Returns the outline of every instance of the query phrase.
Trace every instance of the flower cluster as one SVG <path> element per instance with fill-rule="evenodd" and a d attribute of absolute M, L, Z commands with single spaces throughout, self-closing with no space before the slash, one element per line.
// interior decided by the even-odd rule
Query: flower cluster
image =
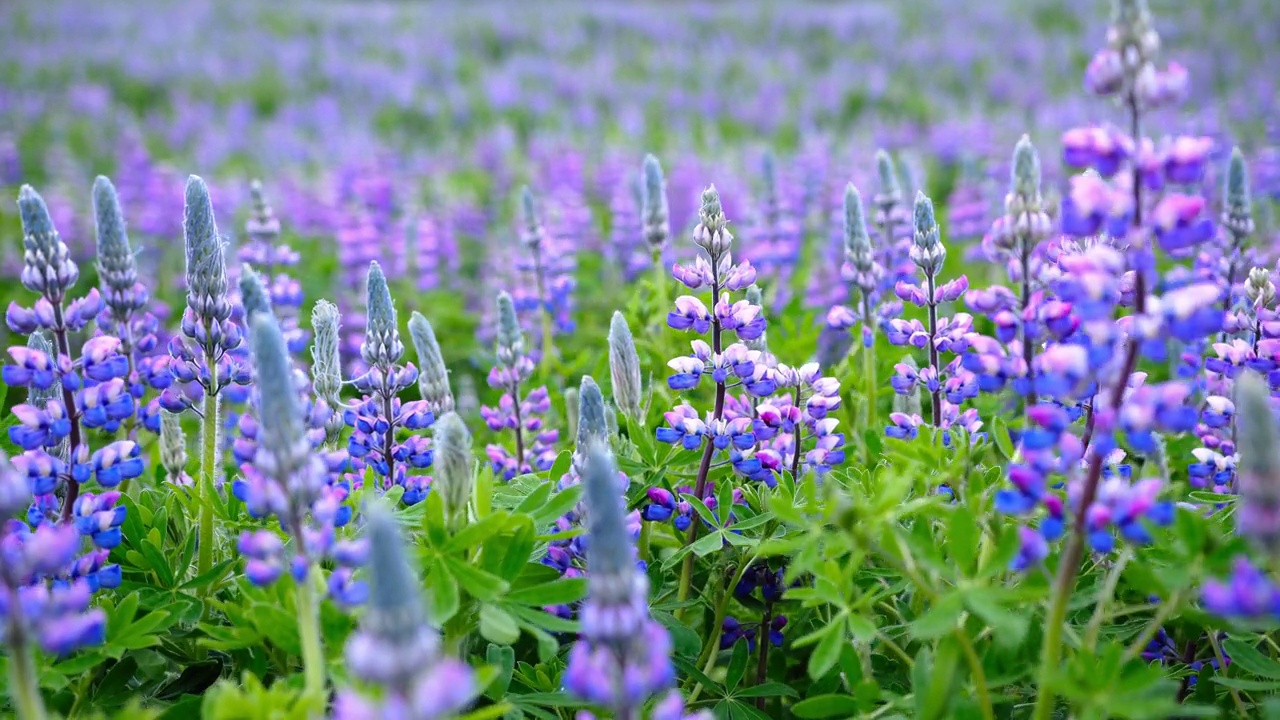
<path fill-rule="evenodd" d="M 524 352 L 524 340 L 511 296 L 504 292 L 497 297 L 498 331 L 496 342 L 496 363 L 488 375 L 488 385 L 502 391 L 498 407 L 481 407 L 481 413 L 488 427 L 494 431 L 510 430 L 514 434 L 515 452 L 499 444 L 489 444 L 485 450 L 495 473 L 508 481 L 519 474 L 548 469 L 554 461 L 558 430 L 546 428 L 541 417 L 551 409 L 549 395 L 545 386 L 535 388 L 524 395 L 522 385 L 533 375 L 534 363 Z"/>
<path fill-rule="evenodd" d="M 353 430 L 348 440 L 347 452 L 357 466 L 371 468 L 380 479 L 379 484 L 385 489 L 395 485 L 404 487 L 403 501 L 411 505 L 423 499 L 430 488 L 431 477 L 410 474 L 410 470 L 420 470 L 432 467 L 433 457 L 428 438 L 415 434 L 403 439 L 398 436 L 401 429 L 416 432 L 429 428 L 435 419 L 426 400 L 402 402 L 397 395 L 417 381 L 420 374 L 413 364 L 400 364 L 405 350 L 397 324 L 397 314 L 386 279 L 378 262 L 369 265 L 367 282 L 368 304 L 366 329 L 361 349 L 362 358 L 368 369 L 351 383 L 364 396 L 343 410 L 344 421 Z"/>

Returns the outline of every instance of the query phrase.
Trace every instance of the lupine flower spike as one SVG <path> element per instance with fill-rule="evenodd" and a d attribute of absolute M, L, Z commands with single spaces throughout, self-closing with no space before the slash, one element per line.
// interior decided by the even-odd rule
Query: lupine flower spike
<path fill-rule="evenodd" d="M 632 335 L 626 320 L 621 313 L 615 311 L 612 317 L 608 336 L 609 360 L 614 401 L 621 412 L 632 421 L 644 425 L 641 397 L 643 393 L 640 364 Z"/>
<path fill-rule="evenodd" d="M 324 401 L 333 413 L 326 424 L 327 440 L 331 446 L 335 444 L 343 426 L 341 391 L 343 382 L 340 349 L 341 316 L 337 306 L 326 300 L 322 299 L 317 301 L 312 311 L 313 343 L 311 349 L 312 362 L 311 369 L 312 384 L 318 398 Z"/>
<path fill-rule="evenodd" d="M 489 444 L 485 449 L 495 473 L 506 481 L 519 474 L 551 468 L 555 456 L 554 445 L 558 438 L 558 431 L 545 429 L 542 418 L 550 409 L 550 399 L 545 385 L 524 393 L 523 385 L 534 373 L 533 361 L 524 353 L 524 340 L 510 295 L 502 291 L 497 298 L 498 327 L 495 347 L 496 363 L 488 375 L 488 385 L 503 392 L 498 408 L 482 407 L 481 414 L 489 428 L 494 431 L 511 430 L 514 436 L 515 453 L 500 444 Z"/>
<path fill-rule="evenodd" d="M 474 463 L 472 453 L 472 438 L 461 418 L 455 413 L 450 411 L 438 419 L 433 429 L 435 446 L 435 473 L 433 489 L 440 493 L 447 521 L 455 531 L 467 521 L 467 511 L 474 485 Z"/>
<path fill-rule="evenodd" d="M 366 720 L 370 718 L 410 718 L 414 720 L 450 720 L 469 707 L 478 689 L 473 672 L 465 663 L 444 655 L 439 631 L 429 625 L 420 593 L 421 583 L 413 568 L 396 522 L 387 510 L 375 505 L 368 509 L 365 533 L 369 549 L 369 604 L 359 629 L 347 642 L 346 661 L 354 679 L 382 688 L 379 698 L 365 697 L 352 690 L 339 691 L 334 710 L 334 720 Z"/>
<path fill-rule="evenodd" d="M 411 341 L 418 356 L 420 367 L 418 382 L 421 399 L 426 401 L 431 412 L 439 416 L 454 410 L 454 400 L 449 381 L 448 370 L 431 325 L 424 316 L 415 311 L 411 316 L 408 327 Z"/>

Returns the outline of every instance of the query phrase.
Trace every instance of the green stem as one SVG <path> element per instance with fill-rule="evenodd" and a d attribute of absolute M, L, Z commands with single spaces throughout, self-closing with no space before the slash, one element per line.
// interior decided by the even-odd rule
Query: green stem
<path fill-rule="evenodd" d="M 1174 593 L 1167 602 L 1161 604 L 1152 618 L 1143 630 L 1131 643 L 1122 657 L 1123 663 L 1138 657 L 1163 625 L 1165 620 L 1176 608 L 1181 599 L 1179 593 Z"/>
<path fill-rule="evenodd" d="M 1220 670 L 1224 675 L 1229 672 L 1228 665 L 1215 633 L 1211 630 L 1208 634 L 1209 640 Z M 1229 691 L 1240 717 L 1248 717 L 1244 704 L 1237 688 L 1230 688 Z"/>
<path fill-rule="evenodd" d="M 651 543 L 652 523 L 644 521 L 641 524 L 641 530 L 638 545 L 640 558 L 647 563 L 651 562 L 652 558 L 651 553 Z"/>
<path fill-rule="evenodd" d="M 745 562 L 741 565 L 738 572 L 732 577 L 729 585 L 721 591 L 716 605 L 710 637 L 704 645 L 703 650 L 698 662 L 699 666 L 703 668 L 703 675 L 707 675 L 714 667 L 720 640 L 723 630 L 723 623 L 727 610 L 728 602 L 732 594 L 731 590 L 739 583 L 754 560 L 754 555 L 751 561 Z M 703 689 L 702 685 L 699 681 L 688 696 L 688 704 L 695 702 Z"/>
<path fill-rule="evenodd" d="M 214 507 L 217 497 L 216 481 L 219 452 L 218 441 L 221 418 L 219 411 L 220 395 L 217 391 L 218 371 L 216 359 L 210 356 L 205 357 L 209 378 L 203 401 L 201 432 L 201 459 L 199 485 L 201 502 L 196 576 L 202 576 L 210 570 L 213 564 L 215 536 L 214 529 Z M 202 595 L 207 593 L 211 585 L 206 585 L 199 590 Z"/>
<path fill-rule="evenodd" d="M 46 712 L 37 682 L 37 674 L 31 650 L 25 642 L 20 644 L 11 642 L 12 652 L 9 660 L 9 691 L 19 720 L 45 720 Z"/>
<path fill-rule="evenodd" d="M 1102 624 L 1106 616 L 1106 606 L 1113 597 L 1121 575 L 1132 556 L 1131 550 L 1126 546 L 1121 555 L 1116 561 L 1107 576 L 1103 587 L 1098 594 L 1094 613 L 1086 629 L 1082 648 L 1091 652 L 1096 645 Z"/>
<path fill-rule="evenodd" d="M 867 399 L 868 411 L 868 427 L 875 427 L 878 409 L 877 396 L 877 387 L 874 340 L 874 333 L 871 345 L 865 348 L 866 352 L 863 353 L 864 371 L 868 385 Z M 870 297 L 863 293 L 863 322 L 865 327 L 870 327 L 871 310 Z"/>
<path fill-rule="evenodd" d="M 654 297 L 658 320 L 661 325 L 668 310 L 668 301 L 666 291 L 666 286 L 669 281 L 666 269 L 663 264 L 660 250 L 653 253 L 654 283 Z"/>
<path fill-rule="evenodd" d="M 326 671 L 321 639 L 318 604 L 314 589 L 314 577 L 319 570 L 313 565 L 308 567 L 307 577 L 297 585 L 296 607 L 298 615 L 298 628 L 301 645 L 303 670 L 305 681 L 304 689 L 306 697 L 323 703 L 324 697 Z"/>

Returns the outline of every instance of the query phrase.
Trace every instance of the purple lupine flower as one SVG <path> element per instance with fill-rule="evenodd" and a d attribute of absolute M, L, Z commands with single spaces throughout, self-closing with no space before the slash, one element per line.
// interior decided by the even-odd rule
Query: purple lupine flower
<path fill-rule="evenodd" d="M 671 641 L 667 631 L 648 615 L 648 578 L 635 567 L 635 549 L 625 530 L 623 501 L 617 491 L 617 469 L 607 447 L 598 443 L 587 449 L 583 476 L 588 533 L 589 594 L 581 609 L 582 634 L 569 653 L 564 679 L 567 690 L 591 703 L 611 709 L 618 718 L 632 717 L 649 697 L 670 687 L 676 676 L 670 659 Z"/>
<path fill-rule="evenodd" d="M 421 720 L 447 720 L 468 707 L 480 689 L 470 668 L 459 660 L 444 656 L 438 631 L 429 625 L 420 595 L 420 583 L 412 567 L 395 521 L 386 511 L 375 507 L 368 513 L 366 531 L 369 559 L 368 608 L 358 630 L 347 642 L 346 660 L 354 678 L 384 688 L 379 699 L 363 697 L 350 690 L 339 691 L 333 716 L 339 720 L 362 720 L 375 717 L 403 717 Z"/>
<path fill-rule="evenodd" d="M 1280 615 L 1280 588 L 1246 558 L 1242 556 L 1236 559 L 1232 572 L 1227 582 L 1212 580 L 1205 582 L 1201 590 L 1201 603 L 1208 612 L 1231 619 L 1246 621 L 1273 620 Z"/>
<path fill-rule="evenodd" d="M 495 472 L 507 481 L 520 474 L 549 469 L 555 458 L 554 445 L 558 439 L 558 430 L 545 428 L 542 418 L 550 409 L 549 395 L 545 387 L 538 387 L 523 395 L 523 384 L 533 375 L 534 363 L 524 352 L 524 341 L 511 296 L 502 291 L 497 298 L 498 332 L 495 347 L 497 362 L 488 375 L 489 386 L 503 391 L 497 407 L 481 407 L 481 414 L 489 428 L 494 431 L 511 430 L 514 437 L 514 453 L 498 443 L 486 446 L 486 453 Z"/>
<path fill-rule="evenodd" d="M 419 431 L 429 428 L 436 419 L 425 400 L 403 402 L 396 396 L 418 380 L 418 371 L 411 363 L 401 364 L 404 348 L 398 329 L 396 311 L 385 277 L 377 261 L 369 265 L 367 285 L 368 299 L 367 325 L 361 349 L 361 355 L 368 369 L 351 382 L 364 397 L 344 410 L 344 422 L 353 429 L 346 450 L 358 467 L 369 466 L 381 479 L 378 483 L 385 489 L 397 484 L 405 488 L 404 501 L 411 505 L 425 498 L 431 477 L 411 474 L 411 470 L 428 469 L 434 458 L 425 437 L 412 436 L 402 441 L 398 436 L 400 430 Z"/>

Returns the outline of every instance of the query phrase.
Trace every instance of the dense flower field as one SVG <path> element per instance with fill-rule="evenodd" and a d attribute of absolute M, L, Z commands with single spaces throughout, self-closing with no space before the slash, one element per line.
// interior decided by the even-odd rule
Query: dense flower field
<path fill-rule="evenodd" d="M 7 715 L 22 718 L 767 719 L 1280 717 L 1280 300 L 1280 124 L 1280 9 L 1271 2 L 1028 2 L 420 3 L 21 0 L 0 5 L 0 195 L 0 293 L 5 309 L 0 468 L 0 634 Z"/>

